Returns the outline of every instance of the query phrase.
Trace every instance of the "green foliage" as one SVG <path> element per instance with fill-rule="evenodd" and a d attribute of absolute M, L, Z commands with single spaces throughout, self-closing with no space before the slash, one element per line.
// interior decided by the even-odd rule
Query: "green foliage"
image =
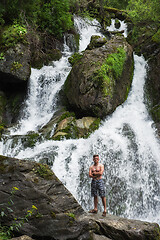
<path fill-rule="evenodd" d="M 40 29 L 45 30 L 51 34 L 54 34 L 58 36 L 58 37 L 62 37 L 62 34 L 66 31 L 70 29 L 73 25 L 71 15 L 69 12 L 69 4 L 68 0 L 52 0 L 48 1 L 44 1 L 44 2 L 41 8 L 41 11 L 39 11 L 38 16 L 37 22 L 40 27 Z"/>
<path fill-rule="evenodd" d="M 58 123 L 67 118 L 71 117 L 75 118 L 75 113 L 73 112 L 65 111 L 67 112 L 63 113 L 58 121 Z"/>
<path fill-rule="evenodd" d="M 4 53 L 2 51 L 0 54 L 0 60 L 4 60 Z"/>
<path fill-rule="evenodd" d="M 5 30 L 4 30 L 1 39 L 2 37 L 1 43 L 2 41 L 3 48 L 7 49 L 11 47 L 13 47 L 19 42 L 25 42 L 25 38 L 27 31 L 24 25 L 23 26 L 15 22 L 13 25 L 7 26 Z"/>
<path fill-rule="evenodd" d="M 78 52 L 74 53 L 71 57 L 70 56 L 68 60 L 71 65 L 73 66 L 74 64 L 75 63 L 81 59 L 83 55 L 82 53 L 76 53 Z"/>
<path fill-rule="evenodd" d="M 75 214 L 70 212 L 65 214 L 74 220 L 76 219 L 75 216 Z"/>
<path fill-rule="evenodd" d="M 39 136 L 39 134 L 34 132 L 32 132 L 28 134 L 27 137 L 27 142 L 26 140 L 28 147 L 32 148 L 30 147 L 34 147 L 38 140 Z"/>
<path fill-rule="evenodd" d="M 0 23 L 2 26 L 5 22 L 6 25 L 14 24 L 14 21 L 17 20 L 20 24 L 21 25 L 28 23 L 34 28 L 37 28 L 43 31 L 45 31 L 51 34 L 53 34 L 57 37 L 62 37 L 62 34 L 73 26 L 72 16 L 70 12 L 70 8 L 71 4 L 75 4 L 73 0 L 37 0 L 36 1 L 32 0 L 15 0 L 9 1 L 11 0 L 6 0 L 1 3 L 0 4 Z M 22 35 L 23 37 L 23 29 L 21 29 Z M 19 38 L 19 35 L 17 35 L 16 38 Z M 13 32 L 13 29 L 10 30 Z M 11 35 L 9 38 L 10 39 Z"/>
<path fill-rule="evenodd" d="M 126 8 L 128 4 L 128 0 L 120 0 L 122 1 L 114 0 L 107 0 L 107 5 L 110 7 L 121 9 L 126 9 Z"/>
<path fill-rule="evenodd" d="M 129 12 L 129 14 L 134 22 L 147 21 L 159 21 L 160 13 L 160 5 L 158 0 L 152 0 L 154 1 L 146 0 L 129 0 L 128 4 L 127 9 Z"/>
<path fill-rule="evenodd" d="M 54 173 L 52 172 L 48 166 L 49 165 L 44 164 L 43 166 L 43 164 L 39 164 L 37 168 L 35 169 L 37 170 L 34 169 L 35 172 L 43 178 L 48 180 L 53 179 L 53 177 Z"/>
<path fill-rule="evenodd" d="M 86 134 L 84 138 L 88 138 L 91 134 L 93 132 L 99 128 L 101 121 L 101 120 L 102 119 L 98 118 L 90 125 L 88 133 Z"/>
<path fill-rule="evenodd" d="M 160 29 L 158 29 L 158 31 L 152 36 L 152 40 L 157 43 L 160 43 Z"/>
<path fill-rule="evenodd" d="M 20 62 L 14 61 L 12 65 L 11 71 L 15 71 L 21 68 L 22 66 L 22 64 L 18 63 Z"/>
<path fill-rule="evenodd" d="M 107 68 L 108 74 L 111 70 L 112 71 L 115 77 L 116 78 L 120 77 L 122 73 L 125 60 L 126 60 L 126 53 L 124 49 L 122 48 L 118 48 L 117 51 L 117 53 L 114 53 L 110 55 L 109 56 L 106 60 L 106 64 L 104 65 L 108 66 Z"/>
<path fill-rule="evenodd" d="M 119 78 L 121 76 L 123 69 L 124 63 L 126 59 L 126 53 L 124 49 L 122 48 L 117 48 L 117 52 L 109 55 L 104 63 L 101 67 L 96 73 L 96 75 L 94 79 L 94 81 L 98 81 L 99 85 L 103 88 L 105 96 L 106 95 L 112 95 L 110 89 L 111 91 L 110 87 L 114 84 L 115 79 Z"/>
<path fill-rule="evenodd" d="M 22 218 L 21 219 L 17 219 L 17 217 L 14 217 L 10 226 L 0 225 L 0 239 L 9 239 L 13 236 L 13 232 L 15 231 L 19 231 L 21 227 L 22 227 L 25 222 L 28 222 L 30 217 L 36 213 L 38 209 L 36 209 L 38 208 L 34 205 L 33 204 L 31 209 L 27 211 L 26 215 Z M 0 209 L 0 220 L 4 219 L 3 218 L 3 217 L 12 216 L 13 212 L 14 212 L 13 208 L 14 202 L 14 196 L 17 191 L 19 191 L 19 188 L 15 187 L 12 187 L 8 202 L 8 205 L 4 204 L 0 204 L 3 206 Z"/>

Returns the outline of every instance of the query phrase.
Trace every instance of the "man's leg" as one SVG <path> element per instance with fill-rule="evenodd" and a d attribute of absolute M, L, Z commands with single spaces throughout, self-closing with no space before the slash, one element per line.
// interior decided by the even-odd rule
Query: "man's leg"
<path fill-rule="evenodd" d="M 102 201 L 104 208 L 104 213 L 106 213 L 106 197 L 102 197 Z"/>
<path fill-rule="evenodd" d="M 97 210 L 98 206 L 98 196 L 94 196 L 94 210 Z"/>

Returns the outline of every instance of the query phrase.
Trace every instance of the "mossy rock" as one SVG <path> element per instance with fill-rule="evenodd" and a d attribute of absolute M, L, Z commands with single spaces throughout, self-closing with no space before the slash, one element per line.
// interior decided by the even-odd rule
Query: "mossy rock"
<path fill-rule="evenodd" d="M 75 53 L 70 57 L 68 59 L 69 62 L 73 67 L 74 63 L 75 63 L 81 59 L 83 55 L 82 53 Z"/>
<path fill-rule="evenodd" d="M 22 140 L 23 143 L 25 147 L 27 147 L 31 148 L 35 146 L 38 140 L 39 141 L 41 139 L 40 135 L 38 133 L 34 132 L 31 131 L 31 132 L 24 136 Z"/>
<path fill-rule="evenodd" d="M 92 35 L 91 40 L 88 46 L 87 47 L 88 50 L 92 50 L 92 49 L 101 47 L 107 42 L 107 38 L 95 35 Z"/>
<path fill-rule="evenodd" d="M 58 49 L 54 49 L 50 50 L 45 50 L 47 51 L 38 57 L 33 59 L 31 64 L 33 68 L 41 69 L 44 65 L 48 65 L 53 61 L 58 61 L 62 56 L 62 54 L 60 50 Z"/>
<path fill-rule="evenodd" d="M 115 21 L 115 26 L 118 30 L 120 27 L 120 22 L 117 18 Z"/>
<path fill-rule="evenodd" d="M 131 46 L 127 43 L 125 38 L 121 35 L 122 36 L 115 36 L 109 40 L 104 44 L 100 47 L 97 47 L 90 50 L 86 49 L 83 54 L 82 58 L 76 62 L 73 66 L 71 71 L 66 80 L 64 84 L 63 90 L 69 103 L 69 107 L 73 109 L 77 115 L 82 116 L 88 116 L 88 115 L 100 118 L 102 118 L 114 111 L 116 107 L 126 100 L 126 96 L 130 88 L 132 80 L 133 72 L 133 52 Z M 102 38 L 97 37 L 93 37 L 96 41 Z"/>
<path fill-rule="evenodd" d="M 41 177 L 47 180 L 49 180 L 53 179 L 54 174 L 51 169 L 50 169 L 48 165 L 44 164 L 39 164 L 41 163 L 37 164 L 35 169 L 33 171 Z"/>
<path fill-rule="evenodd" d="M 160 122 L 160 104 L 155 106 L 151 109 L 151 113 L 155 121 L 156 122 Z"/>

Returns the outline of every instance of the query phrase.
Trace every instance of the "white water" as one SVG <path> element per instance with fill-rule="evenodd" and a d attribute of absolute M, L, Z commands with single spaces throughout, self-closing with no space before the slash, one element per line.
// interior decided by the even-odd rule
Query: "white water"
<path fill-rule="evenodd" d="M 110 31 L 118 31 L 116 30 L 121 31 L 125 30 L 124 31 L 124 34 L 123 32 L 124 37 L 127 37 L 127 25 L 124 21 L 120 21 L 120 28 L 118 29 L 115 28 L 115 19 L 111 19 L 111 25 L 107 27 L 107 30 Z"/>
<path fill-rule="evenodd" d="M 31 159 L 37 161 L 44 159 L 53 164 L 52 168 L 56 174 L 86 210 L 91 209 L 90 186 L 90 180 L 88 177 L 88 169 L 92 162 L 92 154 L 99 154 L 101 161 L 105 167 L 104 178 L 107 191 L 107 205 L 109 213 L 119 214 L 123 216 L 157 222 L 160 223 L 160 218 L 159 214 L 160 208 L 160 182 L 159 178 L 160 172 L 160 159 L 159 161 L 160 146 L 155 136 L 154 130 L 152 127 L 152 122 L 148 115 L 144 102 L 143 90 L 146 73 L 146 63 L 143 57 L 135 56 L 135 66 L 134 77 L 131 91 L 126 102 L 122 106 L 118 107 L 114 113 L 104 121 L 99 129 L 87 139 L 55 141 L 46 141 L 42 143 L 37 143 L 34 148 L 22 148 L 21 139 L 17 139 L 17 147 L 12 148 L 12 137 L 4 139 L 0 146 L 0 154 L 16 157 L 22 159 Z M 21 134 L 25 133 L 29 130 L 34 130 L 45 124 L 51 118 L 50 113 L 56 110 L 56 91 L 59 91 L 70 69 L 67 59 L 71 53 L 67 50 L 61 60 L 55 63 L 57 67 L 44 67 L 40 70 L 33 70 L 30 84 L 38 87 L 30 87 L 30 94 L 27 103 L 26 111 L 28 115 L 22 119 L 19 130 L 11 134 Z M 80 49 L 83 51 L 88 44 L 90 36 L 96 34 L 97 29 L 82 20 L 75 20 L 81 34 Z M 42 103 L 39 97 L 40 93 L 45 96 Z M 55 72 L 57 77 L 63 72 L 64 77 L 56 79 Z M 53 94 L 50 89 L 55 90 Z M 61 70 L 64 66 L 64 72 Z M 37 105 L 36 101 L 40 101 Z M 41 81 L 35 82 L 40 79 Z"/>

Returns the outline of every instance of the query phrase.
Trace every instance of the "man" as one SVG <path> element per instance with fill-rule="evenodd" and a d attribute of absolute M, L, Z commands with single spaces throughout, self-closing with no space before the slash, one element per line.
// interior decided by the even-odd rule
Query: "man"
<path fill-rule="evenodd" d="M 102 202 L 104 207 L 104 211 L 102 215 L 102 216 L 106 216 L 106 202 L 105 191 L 104 184 L 102 179 L 102 175 L 104 171 L 104 165 L 100 163 L 99 162 L 99 156 L 97 155 L 93 155 L 93 159 L 94 163 L 89 169 L 89 177 L 92 178 L 91 189 L 91 194 L 94 198 L 94 209 L 90 210 L 89 213 L 97 213 L 98 211 L 98 207 L 97 209 L 98 203 L 98 194 L 99 192 L 99 196 L 102 198 Z"/>

